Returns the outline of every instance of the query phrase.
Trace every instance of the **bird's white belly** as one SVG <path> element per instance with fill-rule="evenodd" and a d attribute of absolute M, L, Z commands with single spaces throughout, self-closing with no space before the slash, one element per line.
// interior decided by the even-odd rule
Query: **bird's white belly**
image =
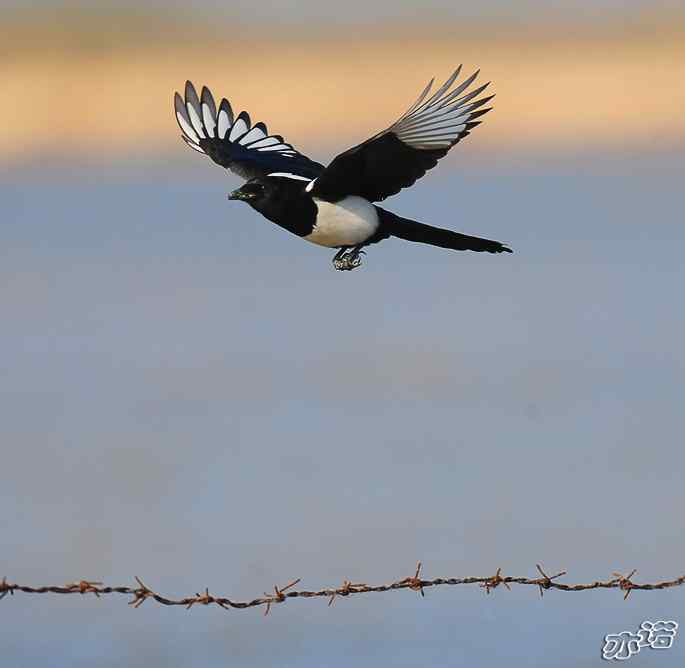
<path fill-rule="evenodd" d="M 314 198 L 315 203 L 318 209 L 316 224 L 312 232 L 303 238 L 313 243 L 328 247 L 354 246 L 363 243 L 375 233 L 379 224 L 378 215 L 374 206 L 365 199 L 358 196 L 349 196 L 335 204 Z"/>

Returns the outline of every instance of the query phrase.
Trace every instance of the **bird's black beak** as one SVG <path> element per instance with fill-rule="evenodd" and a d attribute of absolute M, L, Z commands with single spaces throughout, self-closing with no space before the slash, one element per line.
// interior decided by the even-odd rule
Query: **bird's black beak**
<path fill-rule="evenodd" d="M 255 193 L 242 191 L 240 188 L 231 192 L 228 196 L 228 200 L 236 200 L 249 201 L 255 198 Z"/>

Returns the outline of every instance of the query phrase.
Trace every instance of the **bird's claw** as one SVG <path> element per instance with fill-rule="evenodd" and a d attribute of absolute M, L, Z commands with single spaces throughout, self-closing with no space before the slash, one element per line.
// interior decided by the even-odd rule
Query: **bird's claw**
<path fill-rule="evenodd" d="M 336 270 L 343 271 L 349 271 L 359 267 L 362 263 L 361 255 L 365 254 L 366 251 L 360 250 L 346 253 L 339 257 L 337 255 L 333 261 L 333 265 Z"/>
<path fill-rule="evenodd" d="M 360 266 L 361 264 L 361 258 L 357 257 L 353 258 L 345 257 L 333 261 L 334 269 L 342 271 L 348 271 Z"/>

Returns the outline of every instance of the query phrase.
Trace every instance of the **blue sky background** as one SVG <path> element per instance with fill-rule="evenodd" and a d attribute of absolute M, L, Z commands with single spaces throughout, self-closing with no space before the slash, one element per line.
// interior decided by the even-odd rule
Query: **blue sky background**
<path fill-rule="evenodd" d="M 424 179 L 385 204 L 408 217 L 507 242 L 516 253 L 504 256 L 458 253 L 392 240 L 370 249 L 362 269 L 345 274 L 331 269 L 331 252 L 292 237 L 225 195 L 240 182 L 183 147 L 174 128 L 162 157 L 143 144 L 123 162 L 93 151 L 84 158 L 37 153 L 0 165 L 0 462 L 1 578 L 37 586 L 88 579 L 133 586 L 135 574 L 159 592 L 181 597 L 201 590 L 247 600 L 299 576 L 307 590 L 351 582 L 381 583 L 409 576 L 420 558 L 426 576 L 536 575 L 535 564 L 569 572 L 568 582 L 592 581 L 637 568 L 636 582 L 670 579 L 683 574 L 685 332 L 682 191 L 685 157 L 679 137 L 670 148 L 631 133 L 622 146 L 579 139 L 535 152 L 507 146 L 480 151 L 476 132 Z M 535 587 L 485 592 L 472 586 L 428 589 L 423 599 L 408 591 L 324 601 L 289 600 L 263 619 L 260 611 L 128 607 L 125 599 L 18 595 L 0 602 L 1 665 L 10 667 L 341 666 L 598 666 L 604 634 L 637 629 L 643 620 L 674 619 L 685 625 L 685 588 L 656 592 L 599 591 L 540 595 Z M 352 0 L 342 5 L 313 3 L 231 4 L 247 22 L 349 20 L 360 25 L 407 12 L 385 2 L 372 6 Z M 675 3 L 505 3 L 492 0 L 478 10 L 490 20 L 535 20 L 543 10 L 578 20 L 598 13 L 674 7 Z M 668 651 L 643 650 L 629 665 L 646 667 L 684 664 L 685 637 Z M 476 13 L 469 5 L 428 1 L 416 15 L 449 13 L 452 22 Z M 310 156 L 325 163 L 332 155 L 309 138 Z M 190 8 L 209 13 L 220 3 L 207 0 Z M 579 95 L 579 116 L 592 106 Z"/>
<path fill-rule="evenodd" d="M 458 254 L 392 240 L 370 250 L 364 268 L 346 275 L 330 269 L 330 252 L 292 238 L 224 196 L 238 181 L 182 150 L 176 162 L 15 171 L 3 179 L 2 262 L 0 266 L 3 480 L 0 492 L 4 568 L 9 580 L 39 584 L 87 578 L 120 584 L 138 575 L 163 592 L 182 596 L 203 589 L 245 599 L 299 576 L 308 589 L 350 580 L 375 583 L 405 577 L 422 558 L 426 576 L 533 573 L 536 561 L 581 582 L 636 568 L 641 581 L 682 574 L 682 445 L 685 318 L 681 307 L 685 234 L 679 217 L 683 155 L 483 156 L 465 147 L 444 166 L 388 204 L 407 215 L 508 241 L 516 251 L 511 257 Z M 634 629 L 645 619 L 684 618 L 684 592 L 634 593 L 626 603 L 616 591 L 539 596 L 536 589 L 499 590 L 489 597 L 476 588 L 431 589 L 424 600 L 406 592 L 339 600 L 331 610 L 321 601 L 290 601 L 263 621 L 259 612 L 128 608 L 123 600 L 17 596 L 0 604 L 5 662 L 13 666 L 337 665 L 514 664 L 597 665 L 604 633 Z M 676 666 L 685 656 L 684 642 L 665 653 L 643 650 L 633 663 Z"/>

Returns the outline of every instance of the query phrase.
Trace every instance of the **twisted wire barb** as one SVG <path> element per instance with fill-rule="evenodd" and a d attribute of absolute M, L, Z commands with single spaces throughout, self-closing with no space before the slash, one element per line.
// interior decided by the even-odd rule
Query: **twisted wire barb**
<path fill-rule="evenodd" d="M 235 601 L 225 597 L 213 596 L 206 587 L 204 592 L 178 599 L 170 598 L 152 590 L 140 578 L 134 577 L 138 586 L 106 586 L 101 582 L 83 580 L 59 586 L 44 586 L 38 587 L 9 583 L 5 577 L 0 582 L 0 600 L 9 594 L 14 595 L 16 591 L 28 594 L 93 594 L 97 597 L 110 594 L 121 594 L 133 597 L 128 604 L 137 609 L 149 598 L 164 606 L 184 606 L 187 610 L 196 605 L 216 605 L 224 609 L 243 609 L 265 606 L 264 616 L 269 613 L 273 605 L 284 602 L 290 598 L 327 598 L 329 607 L 339 597 L 406 589 L 425 595 L 424 590 L 429 587 L 463 585 L 476 585 L 485 589 L 487 594 L 503 584 L 509 591 L 511 584 L 537 586 L 542 597 L 545 590 L 572 591 L 585 591 L 595 589 L 617 589 L 624 592 L 624 601 L 633 590 L 660 590 L 685 585 L 685 575 L 675 579 L 652 583 L 636 583 L 631 580 L 637 570 L 632 571 L 627 575 L 613 573 L 614 577 L 608 580 L 577 584 L 568 584 L 556 581 L 566 574 L 565 570 L 549 577 L 540 565 L 535 564 L 540 576 L 535 578 L 504 576 L 500 567 L 494 575 L 487 577 L 442 578 L 426 579 L 421 578 L 422 563 L 418 562 L 414 575 L 387 584 L 369 585 L 345 580 L 340 587 L 326 588 L 313 591 L 292 589 L 300 582 L 299 578 L 282 587 L 274 586 L 274 592 L 248 601 Z"/>

